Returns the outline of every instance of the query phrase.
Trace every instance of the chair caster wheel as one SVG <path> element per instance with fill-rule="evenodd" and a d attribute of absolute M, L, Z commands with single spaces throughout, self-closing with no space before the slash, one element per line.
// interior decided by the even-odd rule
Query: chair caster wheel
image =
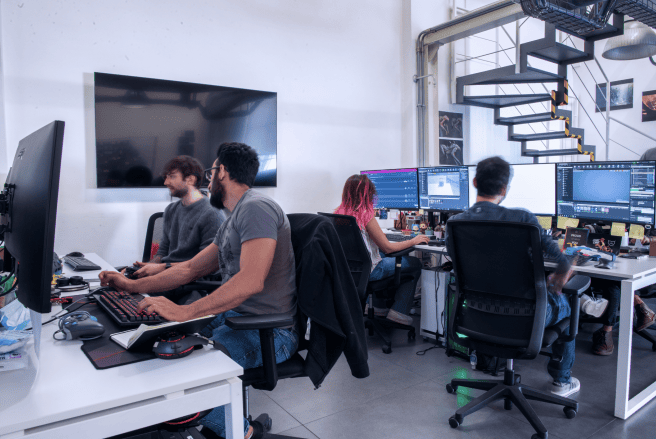
<path fill-rule="evenodd" d="M 450 417 L 449 420 L 449 424 L 451 428 L 457 428 L 460 424 L 456 418 L 454 417 Z"/>
<path fill-rule="evenodd" d="M 563 410 L 565 414 L 568 419 L 572 419 L 576 417 L 577 413 L 578 412 L 574 409 L 570 407 L 564 407 Z"/>
<path fill-rule="evenodd" d="M 413 330 L 413 332 L 409 332 L 408 335 L 408 340 L 412 341 L 416 339 L 416 334 Z"/>
<path fill-rule="evenodd" d="M 531 435 L 531 439 L 546 439 L 548 438 L 548 434 L 546 433 L 543 435 L 541 435 L 538 433 Z"/>
<path fill-rule="evenodd" d="M 515 375 L 515 384 L 520 384 L 521 382 L 521 376 L 519 375 Z"/>
<path fill-rule="evenodd" d="M 457 391 L 457 386 L 453 386 L 451 383 L 447 383 L 449 384 L 446 384 L 446 389 L 447 393 L 451 394 L 455 394 Z"/>
<path fill-rule="evenodd" d="M 382 352 L 386 354 L 390 354 L 392 351 L 391 346 L 383 346 L 382 348 Z"/>
<path fill-rule="evenodd" d="M 655 343 L 652 347 L 652 351 L 656 352 L 656 345 Z"/>

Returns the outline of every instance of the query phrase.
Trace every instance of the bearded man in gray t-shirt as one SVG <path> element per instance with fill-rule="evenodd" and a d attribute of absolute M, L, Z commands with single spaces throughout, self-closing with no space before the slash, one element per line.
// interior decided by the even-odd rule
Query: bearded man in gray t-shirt
<path fill-rule="evenodd" d="M 101 272 L 100 277 L 102 285 L 110 285 L 118 289 L 131 292 L 150 293 L 169 290 L 219 270 L 224 284 L 209 295 L 189 305 L 177 305 L 164 297 L 149 297 L 140 302 L 139 309 L 154 312 L 171 321 L 184 321 L 212 314 L 218 316 L 200 333 L 224 345 L 233 359 L 245 369 L 262 366 L 260 339 L 258 330 L 232 330 L 225 325 L 225 319 L 232 316 L 286 313 L 296 314 L 295 264 L 289 221 L 280 206 L 271 198 L 251 189 L 259 168 L 258 154 L 249 146 L 239 143 L 224 143 L 219 147 L 216 159 L 207 176 L 211 183 L 211 205 L 219 209 L 225 208 L 230 214 L 220 227 L 213 243 L 189 261 L 183 262 L 154 276 L 131 280 L 115 272 Z M 277 363 L 290 359 L 298 347 L 298 335 L 292 326 L 286 329 L 274 329 L 274 341 Z M 225 438 L 225 415 L 223 407 L 217 407 L 201 420 L 202 425 Z M 258 438 L 263 434 L 263 426 L 257 422 L 244 419 L 244 438 Z"/>

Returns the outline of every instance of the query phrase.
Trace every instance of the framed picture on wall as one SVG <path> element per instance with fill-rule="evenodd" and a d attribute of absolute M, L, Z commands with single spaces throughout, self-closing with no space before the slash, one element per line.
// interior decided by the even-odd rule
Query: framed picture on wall
<path fill-rule="evenodd" d="M 463 140 L 441 139 L 439 141 L 439 165 L 463 165 Z"/>
<path fill-rule="evenodd" d="M 647 91 L 643 92 L 642 97 L 642 122 L 652 121 L 656 120 L 656 90 L 651 91 Z"/>
<path fill-rule="evenodd" d="M 633 108 L 633 79 L 626 79 L 628 80 L 616 81 L 611 82 L 610 103 L 610 111 Z M 595 112 L 602 112 L 606 111 L 606 83 L 597 84 L 596 91 L 596 105 Z"/>
<path fill-rule="evenodd" d="M 463 139 L 463 113 L 457 113 L 445 112 L 439 111 L 439 128 L 440 138 L 446 138 Z"/>

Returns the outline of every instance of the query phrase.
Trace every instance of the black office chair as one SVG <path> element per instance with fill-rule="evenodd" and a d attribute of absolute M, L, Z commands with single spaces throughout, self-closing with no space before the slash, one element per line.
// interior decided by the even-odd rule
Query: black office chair
<path fill-rule="evenodd" d="M 157 212 L 150 217 L 148 222 L 142 260 L 143 263 L 149 262 L 156 254 L 163 235 L 163 212 Z M 157 248 L 153 248 L 153 244 L 157 245 Z"/>
<path fill-rule="evenodd" d="M 535 400 L 564 406 L 565 415 L 571 420 L 578 410 L 578 402 L 520 384 L 522 378 L 513 371 L 513 359 L 534 359 L 539 353 L 557 359 L 542 350 L 556 343 L 568 342 L 576 338 L 579 314 L 579 296 L 590 286 L 590 277 L 574 276 L 562 290 L 570 298 L 571 317 L 545 329 L 547 293 L 539 227 L 530 224 L 509 222 L 452 220 L 447 223 L 448 241 L 456 278 L 456 305 L 450 308 L 448 334 L 470 350 L 507 359 L 503 380 L 478 380 L 453 379 L 447 386 L 448 393 L 455 393 L 460 386 L 488 391 L 457 411 L 448 421 L 453 429 L 463 423 L 463 418 L 495 401 L 503 399 L 505 409 L 510 410 L 513 402 L 537 432 L 531 439 L 547 439 L 547 430 L 527 400 Z M 569 326 L 570 335 L 563 335 Z"/>
<path fill-rule="evenodd" d="M 411 276 L 401 276 L 401 269 L 402 257 L 412 252 L 413 248 L 385 255 L 388 257 L 394 257 L 396 264 L 394 277 L 369 282 L 369 276 L 371 272 L 371 258 L 367 250 L 355 218 L 351 216 L 326 213 L 318 213 L 331 219 L 337 231 L 350 267 L 364 307 L 368 295 L 370 305 L 374 303 L 374 299 L 381 299 L 391 304 L 398 287 L 404 282 L 411 280 Z M 400 324 L 374 315 L 374 309 L 371 305 L 368 310 L 365 326 L 369 331 L 370 336 L 374 334 L 378 335 L 383 341 L 382 351 L 387 354 L 392 352 L 390 340 L 387 327 L 408 330 L 408 340 L 414 340 L 416 336 L 415 326 Z"/>
<path fill-rule="evenodd" d="M 299 305 L 296 317 L 285 314 L 233 317 L 226 319 L 226 325 L 235 330 L 259 330 L 262 352 L 263 366 L 257 368 L 245 370 L 241 377 L 244 390 L 244 416 L 251 419 L 249 412 L 248 389 L 251 385 L 255 389 L 272 391 L 280 379 L 303 377 L 308 377 L 305 367 L 307 361 L 298 353 L 308 348 L 308 343 L 305 339 L 305 323 L 307 319 L 303 314 Z M 290 359 L 280 364 L 276 364 L 273 333 L 273 329 L 291 326 L 296 319 L 299 335 L 299 348 Z M 314 217 L 318 219 L 314 224 L 325 222 L 329 224 L 328 220 L 312 214 L 291 214 L 287 216 L 290 222 L 296 263 L 296 272 L 297 294 L 299 298 L 306 294 L 315 292 L 306 291 L 301 287 L 304 274 L 300 267 L 300 262 L 304 257 L 303 247 L 299 245 L 296 238 L 297 224 L 308 224 L 308 217 Z M 259 416 L 256 420 L 264 426 L 267 431 L 271 428 L 272 422 L 267 413 Z M 268 439 L 296 439 L 290 436 L 276 435 L 267 433 L 264 437 Z M 336 255 L 343 254 L 340 249 L 333 249 Z M 306 275 L 312 276 L 313 272 Z"/>

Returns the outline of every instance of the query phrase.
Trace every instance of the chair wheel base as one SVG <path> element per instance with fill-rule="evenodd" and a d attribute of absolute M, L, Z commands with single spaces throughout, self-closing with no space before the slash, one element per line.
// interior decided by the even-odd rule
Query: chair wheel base
<path fill-rule="evenodd" d="M 446 384 L 446 389 L 447 393 L 451 394 L 455 394 L 457 391 L 457 386 L 453 386 L 451 383 L 447 383 L 449 384 Z"/>
<path fill-rule="evenodd" d="M 387 345 L 386 345 L 382 347 L 382 352 L 386 354 L 390 354 L 392 351 L 391 346 Z"/>
<path fill-rule="evenodd" d="M 457 428 L 460 424 L 460 422 L 454 417 L 456 416 L 453 416 L 449 418 L 449 424 L 451 428 Z"/>
<path fill-rule="evenodd" d="M 568 419 L 572 419 L 576 417 L 577 413 L 578 412 L 574 409 L 570 407 L 564 407 L 563 410 L 565 414 Z"/>
<path fill-rule="evenodd" d="M 531 435 L 531 439 L 546 439 L 548 438 L 548 434 L 546 433 L 542 435 L 538 433 Z"/>

